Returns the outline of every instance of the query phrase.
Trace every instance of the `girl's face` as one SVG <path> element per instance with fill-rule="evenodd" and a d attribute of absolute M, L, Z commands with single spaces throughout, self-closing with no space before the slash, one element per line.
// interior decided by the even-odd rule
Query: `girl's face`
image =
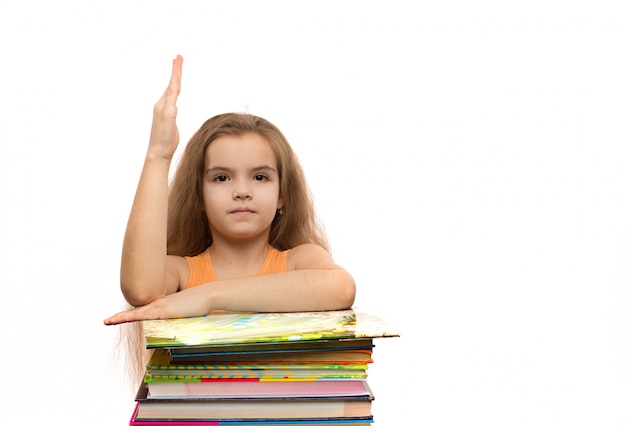
<path fill-rule="evenodd" d="M 222 238 L 233 240 L 245 241 L 261 237 L 268 239 L 270 227 L 278 209 L 283 206 L 279 196 L 279 183 L 276 158 L 268 142 L 255 132 L 240 136 L 221 136 L 210 143 L 205 153 L 205 167 L 203 183 L 203 199 L 210 230 L 214 240 Z"/>

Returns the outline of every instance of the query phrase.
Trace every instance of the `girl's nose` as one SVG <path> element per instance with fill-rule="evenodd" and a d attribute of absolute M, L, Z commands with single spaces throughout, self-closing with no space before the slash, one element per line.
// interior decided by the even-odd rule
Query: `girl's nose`
<path fill-rule="evenodd" d="M 252 194 L 249 186 L 242 182 L 241 182 L 236 185 L 236 186 L 233 192 L 233 198 L 236 199 L 250 199 L 252 198 Z"/>

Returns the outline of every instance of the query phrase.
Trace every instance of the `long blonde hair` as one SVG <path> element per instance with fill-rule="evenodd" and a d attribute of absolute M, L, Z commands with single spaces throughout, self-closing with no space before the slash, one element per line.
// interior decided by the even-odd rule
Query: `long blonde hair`
<path fill-rule="evenodd" d="M 286 250 L 305 243 L 313 243 L 321 246 L 330 251 L 327 238 L 316 216 L 313 201 L 298 159 L 281 131 L 267 120 L 250 114 L 226 113 L 214 117 L 206 121 L 190 139 L 181 158 L 171 184 L 169 199 L 168 224 L 168 254 L 182 256 L 192 256 L 202 253 L 211 245 L 212 240 L 204 210 L 202 191 L 204 172 L 205 152 L 210 143 L 219 137 L 225 135 L 238 136 L 248 133 L 256 133 L 265 139 L 270 145 L 276 156 L 280 187 L 280 195 L 283 201 L 283 214 L 275 217 L 270 229 L 269 244 L 280 250 Z"/>
<path fill-rule="evenodd" d="M 167 251 L 169 255 L 185 256 L 196 256 L 204 251 L 213 243 L 204 209 L 202 190 L 205 165 L 205 153 L 210 143 L 223 135 L 238 136 L 250 133 L 256 133 L 265 139 L 270 145 L 276 157 L 280 188 L 280 196 L 283 202 L 283 214 L 277 214 L 270 227 L 269 244 L 279 250 L 287 250 L 306 243 L 317 244 L 330 252 L 330 246 L 326 235 L 316 214 L 312 197 L 299 161 L 292 148 L 280 130 L 266 119 L 249 114 L 235 113 L 224 113 L 208 119 L 190 139 L 181 157 L 170 185 L 168 205 Z M 123 343 L 127 348 L 129 356 L 129 375 L 133 383 L 139 383 L 145 372 L 146 363 L 152 353 L 145 348 L 141 321 L 125 325 L 121 330 Z"/>

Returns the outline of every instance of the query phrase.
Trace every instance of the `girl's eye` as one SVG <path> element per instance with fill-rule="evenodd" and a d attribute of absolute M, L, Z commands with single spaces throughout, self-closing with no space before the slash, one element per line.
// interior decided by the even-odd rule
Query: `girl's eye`
<path fill-rule="evenodd" d="M 268 180 L 267 176 L 266 176 L 262 174 L 258 174 L 254 176 L 254 180 L 259 181 L 264 181 Z"/>
<path fill-rule="evenodd" d="M 213 179 L 214 181 L 221 182 L 225 182 L 227 180 L 227 176 L 222 174 L 218 175 L 216 175 Z"/>

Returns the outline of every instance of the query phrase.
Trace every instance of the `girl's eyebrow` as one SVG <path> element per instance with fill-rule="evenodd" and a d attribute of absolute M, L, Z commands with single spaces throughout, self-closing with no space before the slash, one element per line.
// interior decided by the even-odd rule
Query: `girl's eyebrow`
<path fill-rule="evenodd" d="M 210 167 L 205 170 L 205 173 L 222 171 L 223 172 L 231 172 L 234 170 L 231 168 L 219 165 L 217 166 Z M 277 172 L 276 168 L 270 165 L 259 165 L 261 166 L 252 167 L 254 168 L 250 169 L 252 172 L 265 171 L 270 171 L 276 173 L 278 173 Z"/>

